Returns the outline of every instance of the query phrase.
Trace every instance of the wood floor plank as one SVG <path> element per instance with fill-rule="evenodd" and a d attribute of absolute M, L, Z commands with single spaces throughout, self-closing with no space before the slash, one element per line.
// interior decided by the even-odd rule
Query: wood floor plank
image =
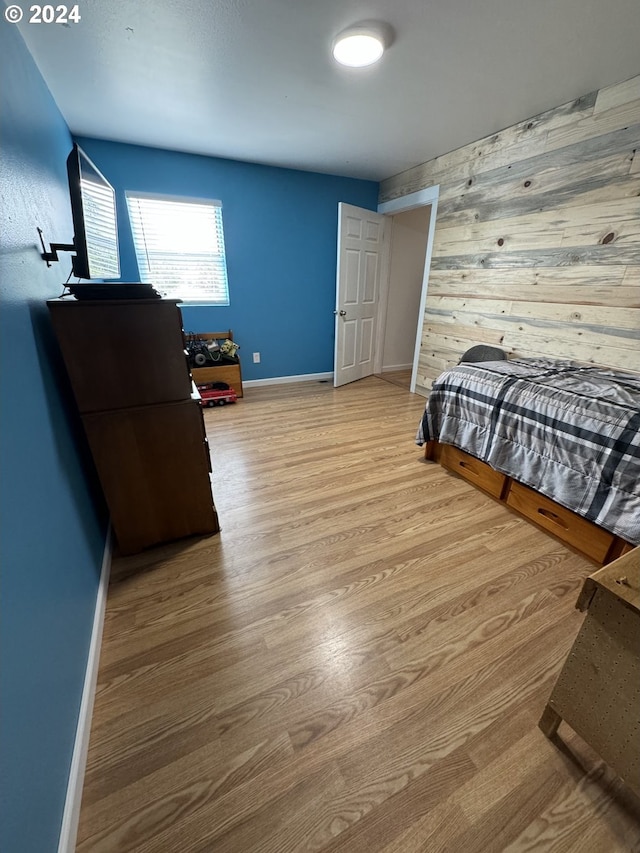
<path fill-rule="evenodd" d="M 511 853 L 515 851 L 552 851 L 556 853 L 567 850 L 568 846 L 580 842 L 574 838 L 576 824 L 583 824 L 582 843 L 587 845 L 592 843 L 593 833 L 586 828 L 597 823 L 601 824 L 609 811 L 613 808 L 614 799 L 612 795 L 621 783 L 602 762 L 598 762 L 577 784 L 565 782 L 554 799 L 506 848 Z"/>
<path fill-rule="evenodd" d="M 78 850 L 105 851 L 124 851 L 133 850 L 175 823 L 184 812 L 209 798 L 220 796 L 255 775 L 282 756 L 292 752 L 287 736 L 283 733 L 263 742 L 259 742 L 243 751 L 227 754 L 214 739 L 209 738 L 200 749 L 189 751 L 159 767 L 146 767 L 142 775 L 125 784 L 125 778 L 120 770 L 120 784 L 112 790 L 106 785 L 97 798 L 95 790 L 87 789 L 85 797 L 86 808 L 91 814 L 91 836 L 78 846 Z"/>
<path fill-rule="evenodd" d="M 357 792 L 343 791 L 341 797 L 327 804 L 327 814 L 316 813 L 314 826 L 308 828 L 307 848 L 345 853 L 362 853 L 392 842 L 405 828 L 406 815 L 422 816 L 430 812 L 454 793 L 457 787 L 473 776 L 475 769 L 464 750 L 455 750 L 431 767 L 429 772 L 411 780 L 411 784 L 406 784 L 403 777 L 390 777 L 384 781 L 362 786 Z"/>
<path fill-rule="evenodd" d="M 466 817 L 453 798 L 448 798 L 431 808 L 422 816 L 416 819 L 414 814 L 405 817 L 403 831 L 394 838 L 379 851 L 381 853 L 438 853 L 444 850 L 446 842 L 451 836 L 454 831 L 461 832 L 469 829 Z M 334 853 L 347 853 L 348 848 L 344 846 L 342 852 L 338 849 Z M 375 843 L 368 849 L 376 849 Z"/>
<path fill-rule="evenodd" d="M 221 534 L 176 542 L 115 561 L 111 579 L 78 839 L 80 853 L 320 853 L 415 853 L 419 851 L 577 850 L 592 853 L 633 850 L 640 846 L 640 810 L 636 798 L 569 728 L 558 742 L 547 741 L 536 724 L 583 617 L 573 606 L 583 579 L 594 567 L 585 559 L 437 465 L 426 463 L 413 440 L 425 401 L 384 376 L 337 388 L 322 382 L 248 389 L 235 406 L 206 410 L 204 416 L 214 464 L 213 483 Z"/>

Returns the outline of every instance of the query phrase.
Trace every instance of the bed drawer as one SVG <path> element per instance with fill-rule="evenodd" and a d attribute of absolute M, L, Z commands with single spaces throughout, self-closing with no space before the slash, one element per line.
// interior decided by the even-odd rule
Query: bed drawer
<path fill-rule="evenodd" d="M 590 522 L 535 491 L 516 482 L 512 482 L 507 498 L 507 505 L 537 524 L 598 562 L 603 563 L 614 540 L 614 535 Z"/>
<path fill-rule="evenodd" d="M 456 473 L 493 496 L 499 498 L 501 497 L 507 478 L 504 474 L 496 471 L 485 463 L 451 445 L 441 444 L 439 448 L 439 461 L 441 465 Z"/>

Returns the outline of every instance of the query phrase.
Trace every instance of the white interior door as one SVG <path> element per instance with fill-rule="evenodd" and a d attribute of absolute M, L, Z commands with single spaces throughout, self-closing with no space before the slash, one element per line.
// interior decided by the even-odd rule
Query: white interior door
<path fill-rule="evenodd" d="M 386 267 L 388 252 L 388 230 L 385 215 L 340 202 L 338 220 L 338 239 L 334 381 L 335 387 L 357 380 L 374 373 L 374 361 L 379 340 L 379 307 L 381 278 Z"/>

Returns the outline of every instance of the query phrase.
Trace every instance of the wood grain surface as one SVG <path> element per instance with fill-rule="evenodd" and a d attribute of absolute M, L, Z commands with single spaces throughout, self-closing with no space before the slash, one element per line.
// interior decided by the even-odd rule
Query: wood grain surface
<path fill-rule="evenodd" d="M 640 76 L 573 101 L 381 182 L 380 202 L 438 184 L 439 199 L 417 379 L 419 392 L 426 393 L 439 372 L 457 363 L 464 350 L 476 343 L 496 344 L 514 356 L 566 358 L 640 372 L 640 312 L 638 280 L 640 272 Z"/>
<path fill-rule="evenodd" d="M 426 462 L 413 440 L 423 408 L 423 399 L 376 376 L 335 390 L 328 382 L 251 388 L 238 404 L 205 412 L 221 534 L 169 545 L 117 561 L 113 566 L 78 840 L 79 852 L 290 853 L 301 851 L 408 853 L 415 851 L 632 851 L 640 845 L 640 810 L 636 799 L 588 746 L 563 725 L 561 747 L 546 739 L 536 725 L 583 618 L 573 605 L 592 564 L 439 465 Z"/>

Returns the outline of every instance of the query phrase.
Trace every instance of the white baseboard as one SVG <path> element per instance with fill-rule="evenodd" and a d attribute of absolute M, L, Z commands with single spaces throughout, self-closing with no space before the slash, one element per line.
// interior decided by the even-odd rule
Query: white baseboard
<path fill-rule="evenodd" d="M 391 365 L 384 365 L 382 368 L 382 373 L 399 371 L 402 370 L 408 370 L 412 369 L 412 365 L 410 362 L 409 364 Z"/>
<path fill-rule="evenodd" d="M 299 375 L 285 376 L 256 380 L 243 380 L 243 387 L 255 387 L 267 385 L 271 385 L 301 382 L 320 381 L 333 380 L 333 372 L 328 372 L 324 373 L 319 373 Z"/>
<path fill-rule="evenodd" d="M 58 853 L 75 853 L 84 778 L 88 751 L 91 722 L 97 679 L 106 603 L 112 559 L 112 548 L 111 525 L 108 526 L 94 614 L 92 631 L 75 739 L 58 847 Z"/>

